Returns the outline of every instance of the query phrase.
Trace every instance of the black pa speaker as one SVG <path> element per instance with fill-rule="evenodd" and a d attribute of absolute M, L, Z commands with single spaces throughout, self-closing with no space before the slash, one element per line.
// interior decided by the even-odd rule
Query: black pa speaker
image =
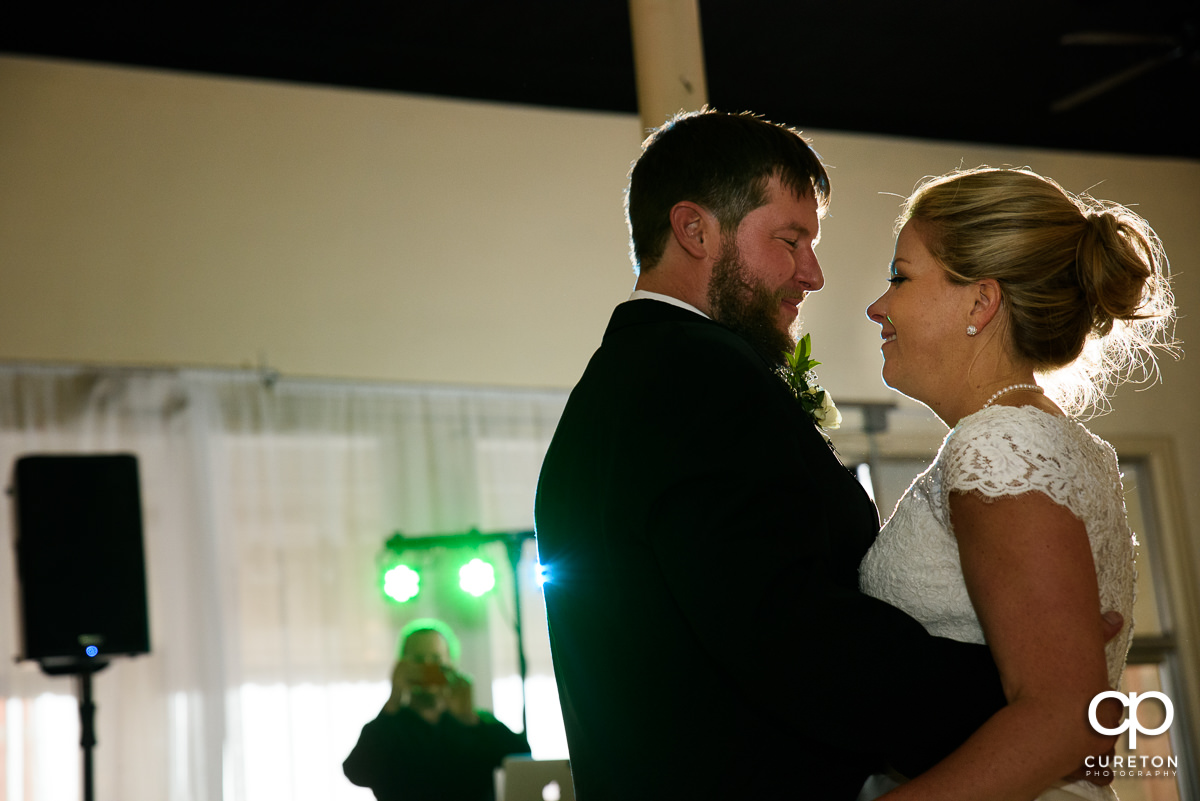
<path fill-rule="evenodd" d="M 149 653 L 149 636 L 138 468 L 134 455 L 30 455 L 17 459 L 14 474 L 17 565 L 20 587 L 23 659 L 38 660 L 47 673 L 73 672 L 104 664 L 107 656 Z"/>

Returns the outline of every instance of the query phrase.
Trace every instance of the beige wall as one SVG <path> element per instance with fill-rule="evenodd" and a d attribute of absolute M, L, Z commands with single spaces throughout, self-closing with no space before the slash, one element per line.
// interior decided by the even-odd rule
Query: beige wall
<path fill-rule="evenodd" d="M 253 365 L 263 358 L 285 374 L 516 385 L 570 385 L 614 305 L 631 287 L 621 206 L 625 172 L 638 147 L 638 122 L 631 116 L 568 113 L 8 58 L 0 62 L 0 358 L 166 364 Z"/>
<path fill-rule="evenodd" d="M 632 285 L 621 207 L 625 174 L 638 149 L 641 128 L 635 116 L 558 111 L 204 77 L 0 56 L 0 360 L 251 366 L 263 361 L 285 374 L 379 380 L 568 388 L 598 342 L 611 308 Z M 878 333 L 860 312 L 883 288 L 898 200 L 921 176 L 981 163 L 1029 165 L 1072 189 L 1137 206 L 1161 234 L 1172 260 L 1180 309 L 1200 308 L 1200 164 L 1190 161 L 1101 156 L 810 132 L 832 171 L 835 197 L 819 251 L 830 282 L 805 311 L 825 385 L 840 399 L 896 399 L 878 380 Z M 1165 437 L 1173 448 L 1193 543 L 1200 532 L 1200 377 L 1192 361 L 1163 363 L 1164 384 L 1146 392 L 1120 391 L 1115 412 L 1091 426 L 1108 439 Z M 1200 348 L 1200 321 L 1194 315 L 1179 322 L 1179 338 Z"/>

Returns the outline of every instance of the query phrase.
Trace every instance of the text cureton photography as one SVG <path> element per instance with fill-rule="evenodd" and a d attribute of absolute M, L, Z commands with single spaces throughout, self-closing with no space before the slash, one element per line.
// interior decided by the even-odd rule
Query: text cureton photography
<path fill-rule="evenodd" d="M 1125 731 L 1129 731 L 1128 742 L 1130 752 L 1137 748 L 1137 733 L 1149 736 L 1156 736 L 1167 731 L 1174 720 L 1174 705 L 1166 694 L 1156 691 L 1122 693 L 1110 690 L 1096 695 L 1090 703 L 1088 714 L 1089 722 L 1095 731 L 1110 735 L 1119 735 Z M 1118 754 L 1117 755 L 1089 756 L 1085 761 L 1086 775 L 1097 775 L 1111 770 L 1115 777 L 1176 777 L 1178 773 L 1178 755 L 1156 755 Z M 1115 699 L 1128 709 L 1128 716 L 1117 726 L 1109 729 L 1100 723 L 1097 716 L 1097 708 L 1102 701 L 1110 698 Z M 1153 728 L 1144 727 L 1139 717 L 1139 705 L 1148 698 L 1158 700 L 1163 708 L 1163 719 L 1161 724 Z"/>
<path fill-rule="evenodd" d="M 1157 777 L 1164 776 L 1175 777 L 1178 773 L 1178 755 L 1160 756 L 1116 755 L 1106 756 L 1088 756 L 1085 761 L 1086 775 L 1097 775 L 1101 772 L 1111 770 L 1116 777 Z"/>

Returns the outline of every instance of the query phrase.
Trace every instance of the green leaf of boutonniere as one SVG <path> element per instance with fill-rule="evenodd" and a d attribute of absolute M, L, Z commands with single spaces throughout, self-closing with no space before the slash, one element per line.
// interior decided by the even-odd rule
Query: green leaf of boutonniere
<path fill-rule="evenodd" d="M 811 358 L 811 335 L 806 334 L 797 343 L 793 352 L 784 354 L 787 367 L 781 369 L 784 380 L 814 424 L 823 429 L 830 430 L 840 428 L 841 416 L 828 392 L 818 384 L 816 375 L 812 369 L 822 363 Z"/>

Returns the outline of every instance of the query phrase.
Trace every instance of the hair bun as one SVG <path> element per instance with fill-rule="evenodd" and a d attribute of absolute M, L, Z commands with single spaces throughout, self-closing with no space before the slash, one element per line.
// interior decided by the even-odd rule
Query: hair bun
<path fill-rule="evenodd" d="M 1123 209 L 1100 206 L 1085 211 L 1083 228 L 1076 252 L 1076 265 L 1080 284 L 1084 291 L 1092 317 L 1092 330 L 1098 337 L 1110 334 L 1116 320 L 1140 320 L 1146 301 L 1147 282 L 1154 277 L 1155 254 L 1162 251 L 1157 238 L 1141 218 L 1128 213 Z"/>

